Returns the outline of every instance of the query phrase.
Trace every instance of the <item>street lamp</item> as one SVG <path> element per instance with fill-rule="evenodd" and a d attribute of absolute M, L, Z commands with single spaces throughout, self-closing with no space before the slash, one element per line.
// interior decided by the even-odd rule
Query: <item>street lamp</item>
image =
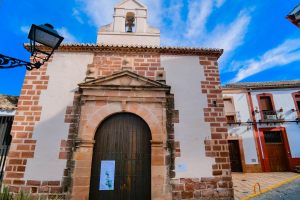
<path fill-rule="evenodd" d="M 298 4 L 287 16 L 286 18 L 295 25 L 299 28 L 300 28 L 300 4 Z"/>
<path fill-rule="evenodd" d="M 59 35 L 52 25 L 48 24 L 46 24 L 38 26 L 33 24 L 31 27 L 28 37 L 29 40 L 30 38 L 30 52 L 33 59 L 33 63 L 28 62 L 0 54 L 0 69 L 5 69 L 18 67 L 25 66 L 27 70 L 31 70 L 35 68 L 38 69 L 46 62 L 47 62 L 55 50 L 59 47 L 64 38 Z M 39 48 L 43 46 L 49 47 L 49 51 L 43 51 Z"/>

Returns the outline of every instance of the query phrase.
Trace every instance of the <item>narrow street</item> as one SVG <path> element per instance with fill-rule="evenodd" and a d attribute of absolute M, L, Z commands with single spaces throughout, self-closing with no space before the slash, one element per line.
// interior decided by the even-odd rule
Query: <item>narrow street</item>
<path fill-rule="evenodd" d="M 251 198 L 254 200 L 299 200 L 300 198 L 300 179 L 296 179 L 296 180 L 281 186 L 271 191 L 261 195 L 255 198 Z"/>
<path fill-rule="evenodd" d="M 234 194 L 235 200 L 238 200 L 248 196 L 254 194 L 254 186 L 257 182 L 261 186 L 261 190 L 267 189 L 267 188 L 282 182 L 286 180 L 296 176 L 298 174 L 290 172 L 274 172 L 270 173 L 232 173 L 233 179 Z M 298 190 L 300 190 L 300 186 L 298 184 Z M 257 191 L 255 192 L 259 192 L 257 186 Z M 275 200 L 277 199 L 272 199 Z"/>

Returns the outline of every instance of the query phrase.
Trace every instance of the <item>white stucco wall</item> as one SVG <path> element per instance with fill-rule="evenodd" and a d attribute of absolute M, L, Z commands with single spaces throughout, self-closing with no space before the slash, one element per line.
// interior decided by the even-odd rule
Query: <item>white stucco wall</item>
<path fill-rule="evenodd" d="M 59 155 L 61 140 L 66 140 L 68 136 L 69 125 L 64 122 L 65 115 L 67 106 L 72 106 L 74 97 L 74 90 L 76 92 L 77 84 L 83 82 L 86 72 L 88 64 L 92 63 L 93 54 L 89 53 L 55 53 L 52 62 L 48 64 L 47 76 L 49 74 L 49 82 L 47 90 L 42 91 L 39 104 L 42 108 L 41 119 L 36 125 L 33 134 L 33 139 L 37 140 L 35 153 L 33 159 L 28 159 L 24 180 L 61 180 L 63 175 L 63 171 L 66 166 L 66 160 L 60 160 Z"/>
<path fill-rule="evenodd" d="M 207 99 L 206 95 L 201 93 L 201 81 L 205 80 L 203 67 L 199 63 L 199 57 L 195 56 L 161 56 L 161 63 L 166 72 L 166 79 L 167 85 L 170 85 L 175 99 L 175 109 L 179 111 L 179 123 L 175 125 L 175 140 L 180 142 L 181 157 L 176 158 L 175 162 L 176 168 L 176 178 L 195 178 L 211 176 L 212 174 L 212 164 L 214 163 L 214 159 L 205 156 L 205 148 L 204 141 L 211 136 L 209 124 L 204 121 L 204 115 L 203 108 L 208 107 Z"/>
<path fill-rule="evenodd" d="M 258 159 L 255 142 L 254 131 L 252 127 L 248 130 L 246 125 L 233 125 L 228 127 L 228 130 L 229 134 L 237 135 L 242 137 L 245 160 L 246 165 L 247 164 L 258 164 Z M 238 94 L 226 94 L 222 96 L 227 97 L 232 97 L 234 102 L 235 109 L 237 117 L 237 120 L 239 120 L 242 122 L 246 122 L 251 119 L 247 98 L 247 94 L 245 93 L 242 93 Z"/>
<path fill-rule="evenodd" d="M 292 94 L 292 93 L 300 91 L 298 87 L 297 89 L 274 89 L 254 91 L 251 94 L 251 95 L 253 102 L 254 109 L 257 108 L 259 109 L 258 101 L 256 95 L 265 93 L 274 95 L 273 96 L 275 107 L 277 111 L 281 108 L 283 108 L 283 113 L 279 113 L 284 117 L 284 119 L 288 121 L 292 121 L 296 119 L 298 117 L 297 116 L 296 112 L 292 112 L 292 109 L 296 109 L 296 106 L 293 99 Z M 279 124 L 273 125 L 275 124 L 268 124 L 270 125 L 264 124 L 258 125 L 258 129 L 262 128 L 275 127 L 285 127 L 286 129 L 287 134 L 291 150 L 292 157 L 295 158 L 299 158 L 300 156 L 300 124 L 296 124 L 294 121 L 290 123 Z M 260 113 L 256 113 L 256 119 L 259 120 L 261 119 Z"/>
<path fill-rule="evenodd" d="M 286 130 L 289 142 L 289 146 L 290 144 L 292 158 L 300 158 L 300 124 L 292 123 L 285 125 Z"/>
<path fill-rule="evenodd" d="M 99 44 L 112 45 L 131 45 L 150 46 L 155 46 L 159 47 L 160 45 L 160 34 L 156 34 L 138 33 L 115 33 L 111 32 L 107 33 L 100 32 L 98 35 L 97 39 L 97 43 Z"/>

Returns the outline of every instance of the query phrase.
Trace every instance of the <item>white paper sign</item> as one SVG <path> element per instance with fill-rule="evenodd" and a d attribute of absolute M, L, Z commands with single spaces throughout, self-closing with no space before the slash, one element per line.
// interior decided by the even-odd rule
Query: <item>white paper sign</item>
<path fill-rule="evenodd" d="M 107 191 L 114 190 L 114 186 L 115 172 L 115 161 L 101 161 L 100 172 L 100 179 L 99 190 L 102 191 Z"/>

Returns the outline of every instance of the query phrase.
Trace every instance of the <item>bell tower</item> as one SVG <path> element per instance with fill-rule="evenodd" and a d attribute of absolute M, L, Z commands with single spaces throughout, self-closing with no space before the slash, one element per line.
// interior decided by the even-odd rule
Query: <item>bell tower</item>
<path fill-rule="evenodd" d="M 116 5 L 114 9 L 113 22 L 110 24 L 101 27 L 98 33 L 97 42 L 98 44 L 113 45 L 131 45 L 154 46 L 160 46 L 160 32 L 159 30 L 148 25 L 147 21 L 148 13 L 147 7 L 138 1 L 136 0 L 124 0 Z"/>

